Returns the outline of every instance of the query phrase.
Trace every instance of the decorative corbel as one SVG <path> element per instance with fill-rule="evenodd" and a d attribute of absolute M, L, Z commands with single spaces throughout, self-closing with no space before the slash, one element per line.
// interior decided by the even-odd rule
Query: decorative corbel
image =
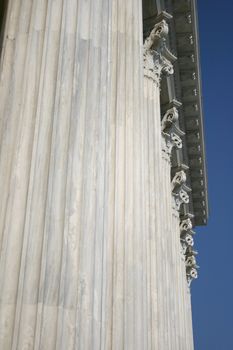
<path fill-rule="evenodd" d="M 187 258 L 185 262 L 186 264 L 186 273 L 188 285 L 190 288 L 191 283 L 193 279 L 197 279 L 198 277 L 198 271 L 197 273 L 198 266 L 196 264 L 196 260 L 195 256 L 191 256 Z"/>
<path fill-rule="evenodd" d="M 190 267 L 196 267 L 196 259 L 194 255 L 190 255 L 192 256 L 187 256 L 185 262 L 187 268 Z"/>
<path fill-rule="evenodd" d="M 198 273 L 196 268 L 192 267 L 188 267 L 186 270 L 187 280 L 189 288 L 193 279 L 197 279 L 198 277 Z"/>
<path fill-rule="evenodd" d="M 173 74 L 174 71 L 172 62 L 176 60 L 176 57 L 170 52 L 166 46 L 166 42 L 168 34 L 169 28 L 168 30 L 168 25 L 165 18 L 158 23 L 156 23 L 154 27 L 148 36 L 145 40 L 144 45 L 144 55 L 143 53 L 144 61 L 144 75 L 149 78 L 153 80 L 159 87 L 162 73 L 169 75 Z"/>
<path fill-rule="evenodd" d="M 186 249 L 188 245 L 189 246 L 193 247 L 194 243 L 194 241 L 192 235 L 189 233 L 185 233 L 185 234 L 181 236 L 181 241 L 182 245 L 185 245 Z"/>
<path fill-rule="evenodd" d="M 172 107 L 167 111 L 162 119 L 161 125 L 162 133 L 162 150 L 164 158 L 170 160 L 173 148 L 181 149 L 182 147 L 182 142 L 181 135 L 182 137 L 185 133 L 179 129 L 177 125 L 178 117 L 178 111 L 176 107 Z"/>
<path fill-rule="evenodd" d="M 175 124 L 177 121 L 179 116 L 178 111 L 176 107 L 171 107 L 173 108 L 168 109 L 163 118 L 162 117 L 161 129 L 162 127 L 162 132 L 165 132 L 171 128 L 173 124 Z"/>
<path fill-rule="evenodd" d="M 180 239 L 182 250 L 183 256 L 185 256 L 189 247 L 193 247 L 194 243 L 194 241 L 192 235 L 193 234 L 192 227 L 192 222 L 190 218 L 189 217 L 180 221 Z"/>
<path fill-rule="evenodd" d="M 188 246 L 186 252 L 186 256 L 190 256 L 194 255 L 194 256 L 198 255 L 198 252 L 194 250 L 193 249 L 192 247 Z"/>
<path fill-rule="evenodd" d="M 185 219 L 181 220 L 180 225 L 180 227 L 181 233 L 185 231 L 186 232 L 190 230 L 192 230 L 193 224 L 192 226 L 192 222 L 190 218 Z"/>
<path fill-rule="evenodd" d="M 172 190 L 173 190 L 178 187 L 182 186 L 186 181 L 187 177 L 186 178 L 186 173 L 182 170 L 180 171 L 178 171 L 173 178 L 172 183 Z"/>
<path fill-rule="evenodd" d="M 189 197 L 188 192 L 190 192 L 190 188 L 186 185 L 186 175 L 184 171 L 182 170 L 178 172 L 177 172 L 174 177 L 172 181 L 172 193 L 174 201 L 174 208 L 178 211 L 179 211 L 182 204 L 188 204 L 189 202 Z"/>
<path fill-rule="evenodd" d="M 194 242 L 192 231 L 188 232 L 190 233 L 185 233 L 181 234 L 180 240 L 181 246 L 182 258 L 186 259 L 187 256 L 196 255 L 197 255 L 197 252 L 193 250 Z"/>

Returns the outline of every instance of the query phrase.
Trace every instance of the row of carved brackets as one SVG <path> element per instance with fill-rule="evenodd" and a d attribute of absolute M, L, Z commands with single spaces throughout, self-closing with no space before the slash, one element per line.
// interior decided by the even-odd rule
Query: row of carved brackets
<path fill-rule="evenodd" d="M 184 164 L 174 167 L 177 162 L 171 161 L 174 156 L 173 148 L 178 152 L 182 152 L 182 141 L 181 137 L 185 135 L 185 133 L 179 129 L 178 120 L 179 122 L 179 114 L 178 109 L 181 105 L 176 100 L 172 102 L 173 107 L 168 109 L 162 119 L 161 126 L 162 131 L 163 147 L 162 146 L 163 157 L 169 159 L 174 175 L 172 179 L 171 186 L 173 204 L 173 208 L 180 217 L 180 235 L 181 251 L 182 257 L 185 263 L 187 283 L 190 288 L 192 280 L 198 277 L 196 258 L 197 252 L 193 249 L 194 243 L 193 235 L 196 233 L 191 229 L 193 228 L 192 221 L 193 215 L 189 213 L 189 201 L 190 199 L 189 194 L 191 190 L 187 184 L 187 176 L 188 166 Z"/>
<path fill-rule="evenodd" d="M 164 116 L 163 116 L 161 124 L 162 136 L 162 147 L 163 157 L 169 161 L 170 163 L 171 161 L 172 151 L 174 148 L 180 150 L 182 149 L 182 138 L 180 138 L 186 134 L 181 130 L 180 129 L 178 125 L 178 112 L 177 107 L 174 106 L 175 104 L 173 100 L 172 107 L 168 109 Z"/>
<path fill-rule="evenodd" d="M 167 21 L 172 16 L 165 12 L 162 12 L 155 21 L 155 24 L 152 30 L 148 32 L 145 36 L 143 57 L 144 59 L 144 75 L 148 78 L 153 80 L 156 86 L 160 86 L 160 83 L 162 74 L 170 75 L 174 73 L 173 63 L 177 59 L 167 48 L 166 43 L 169 28 Z M 171 186 L 172 186 L 173 207 L 179 214 L 181 218 L 180 227 L 181 236 L 180 237 L 182 250 L 185 262 L 188 285 L 190 286 L 192 280 L 197 278 L 197 268 L 195 255 L 198 253 L 193 250 L 194 243 L 192 227 L 191 214 L 186 214 L 186 217 L 184 217 L 183 207 L 189 203 L 189 193 L 191 190 L 186 183 L 187 178 L 186 171 L 189 168 L 185 165 L 181 165 L 177 170 L 172 180 Z M 171 165 L 172 151 L 174 148 L 181 152 L 182 148 L 182 137 L 185 133 L 179 128 L 178 119 L 179 116 L 177 108 L 182 104 L 178 102 L 172 104 L 163 117 L 161 125 L 162 133 L 162 147 L 163 157 L 168 160 Z"/>
<path fill-rule="evenodd" d="M 195 233 L 192 229 L 193 227 L 192 220 L 194 216 L 188 212 L 186 212 L 188 207 L 189 201 L 189 193 L 191 190 L 186 183 L 187 178 L 185 170 L 189 167 L 182 165 L 175 174 L 172 180 L 171 186 L 172 188 L 173 208 L 179 213 L 180 221 L 180 233 L 181 253 L 185 263 L 186 275 L 189 288 L 193 279 L 197 279 L 198 275 L 197 271 L 198 267 L 196 259 L 197 252 L 193 249 L 194 243 L 193 237 Z"/>
<path fill-rule="evenodd" d="M 176 167 L 173 178 L 172 179 L 171 186 L 173 205 L 173 207 L 179 215 L 180 219 L 180 235 L 181 251 L 185 264 L 187 281 L 189 288 L 193 279 L 197 279 L 198 276 L 196 258 L 197 252 L 193 249 L 194 243 L 193 235 L 196 233 L 192 230 L 193 226 L 192 221 L 194 215 L 189 213 L 189 201 L 190 199 L 189 194 L 191 190 L 187 184 L 187 177 L 186 173 L 189 168 L 184 164 L 182 164 L 178 167 Z M 175 146 L 178 152 L 182 152 L 182 146 L 181 148 Z M 172 154 L 169 156 L 172 157 Z M 163 119 L 162 124 L 163 126 Z"/>
<path fill-rule="evenodd" d="M 189 214 L 187 214 L 187 215 L 181 218 L 180 225 L 180 231 L 181 235 L 180 236 L 182 251 L 184 257 L 186 270 L 186 275 L 189 287 L 193 279 L 197 279 L 198 275 L 198 271 L 197 271 L 199 267 L 197 264 L 196 260 L 196 256 L 198 253 L 193 249 L 194 243 L 193 235 L 196 233 L 191 229 L 193 228 L 192 221 L 193 215 Z"/>
<path fill-rule="evenodd" d="M 192 220 L 194 216 L 188 212 L 189 204 L 189 194 L 192 190 L 186 185 L 187 177 L 186 172 L 189 167 L 183 164 L 178 168 L 177 168 L 172 180 L 171 185 L 172 191 L 173 207 L 178 213 L 180 218 L 180 234 L 181 252 L 183 259 L 185 263 L 187 281 L 189 288 L 193 279 L 197 279 L 198 275 L 197 269 L 199 268 L 197 265 L 196 258 L 197 252 L 193 249 L 194 243 L 193 237 L 195 233 L 192 229 L 193 227 Z"/>

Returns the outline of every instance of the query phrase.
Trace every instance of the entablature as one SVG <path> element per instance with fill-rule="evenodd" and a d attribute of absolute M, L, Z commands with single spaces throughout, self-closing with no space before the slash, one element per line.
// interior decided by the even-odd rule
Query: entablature
<path fill-rule="evenodd" d="M 187 183 L 191 189 L 189 205 L 189 211 L 193 213 L 193 226 L 206 224 L 208 217 L 208 205 L 207 182 L 205 159 L 205 147 L 204 142 L 203 119 L 201 85 L 201 77 L 198 38 L 197 9 L 196 0 L 144 0 L 144 30 L 149 31 L 155 22 L 155 19 L 162 15 L 166 17 L 170 27 L 168 45 L 169 50 L 178 58 L 174 64 L 174 76 L 164 77 L 161 83 L 162 118 L 168 109 L 170 104 L 177 100 L 181 102 L 179 108 L 179 127 L 185 134 L 182 138 L 183 149 L 176 152 L 174 168 L 178 167 L 182 164 L 187 164 Z"/>

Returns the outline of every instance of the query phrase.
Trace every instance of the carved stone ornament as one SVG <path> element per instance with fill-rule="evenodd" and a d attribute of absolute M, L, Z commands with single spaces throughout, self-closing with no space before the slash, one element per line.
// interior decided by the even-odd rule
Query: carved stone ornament
<path fill-rule="evenodd" d="M 193 236 L 189 233 L 185 233 L 187 234 L 182 235 L 180 240 L 181 244 L 182 252 L 182 259 L 183 257 L 185 261 L 186 259 L 186 258 L 195 255 L 193 256 L 197 255 L 197 252 L 193 250 L 194 242 Z"/>
<path fill-rule="evenodd" d="M 176 108 L 172 107 L 167 111 L 162 119 L 161 125 L 162 133 L 162 148 L 163 156 L 165 159 L 170 160 L 173 147 L 174 148 L 181 149 L 182 147 L 182 140 L 180 136 L 183 136 L 185 133 L 179 129 L 177 125 L 178 117 L 178 112 Z"/>
<path fill-rule="evenodd" d="M 189 196 L 187 192 L 182 189 L 179 192 L 174 195 L 175 201 L 175 205 L 177 210 L 180 210 L 181 205 L 184 203 L 184 204 L 188 204 L 189 202 Z"/>
<path fill-rule="evenodd" d="M 195 257 L 198 253 L 198 252 L 194 250 L 193 249 L 191 246 L 188 246 L 186 251 L 186 255 L 187 257 L 190 256 L 194 255 Z"/>
<path fill-rule="evenodd" d="M 171 128 L 173 124 L 177 121 L 179 116 L 177 108 L 173 107 L 167 111 L 162 119 L 161 127 L 163 132 L 165 132 Z"/>
<path fill-rule="evenodd" d="M 174 177 L 172 181 L 172 188 L 173 190 L 182 185 L 186 182 L 187 176 L 186 178 L 186 173 L 182 170 L 178 172 L 177 172 Z"/>
<path fill-rule="evenodd" d="M 196 260 L 195 256 L 192 255 L 192 256 L 187 257 L 185 261 L 186 265 L 186 267 L 196 267 Z"/>
<path fill-rule="evenodd" d="M 182 220 L 180 223 L 180 228 L 181 232 L 186 231 L 186 232 L 190 230 L 192 230 L 193 224 L 192 226 L 192 222 L 190 218 L 189 218 Z"/>
<path fill-rule="evenodd" d="M 145 40 L 144 45 L 144 75 L 151 79 L 159 85 L 162 73 L 169 75 L 174 73 L 172 62 L 176 59 L 174 55 L 167 49 L 166 44 L 166 39 L 168 35 L 168 26 L 167 22 L 163 19 L 162 21 L 156 24 L 152 30 L 149 35 Z"/>
<path fill-rule="evenodd" d="M 194 244 L 194 241 L 192 235 L 188 233 L 187 233 L 181 237 L 181 242 L 187 246 L 191 246 L 191 248 Z"/>
<path fill-rule="evenodd" d="M 180 225 L 180 230 L 181 234 L 180 239 L 182 251 L 182 259 L 185 263 L 186 269 L 186 274 L 188 285 L 189 287 L 191 284 L 192 280 L 197 278 L 198 277 L 197 273 L 197 269 L 198 267 L 196 263 L 196 257 L 194 257 L 198 254 L 194 249 L 193 251 L 194 241 L 193 236 L 195 233 L 192 229 L 193 227 L 191 218 L 193 218 L 192 214 L 188 213 L 181 220 Z"/>
<path fill-rule="evenodd" d="M 192 267 L 190 269 L 190 267 L 186 269 L 187 279 L 188 284 L 189 288 L 193 279 L 197 279 L 198 277 L 198 273 L 196 268 Z"/>
<path fill-rule="evenodd" d="M 167 156 L 170 161 L 172 150 L 174 147 L 178 149 L 181 149 L 182 147 L 182 141 L 180 137 L 176 134 L 175 133 L 167 134 L 163 133 L 162 144 L 162 150 Z"/>
<path fill-rule="evenodd" d="M 186 185 L 186 175 L 184 171 L 182 170 L 178 172 L 177 172 L 174 177 L 172 181 L 172 191 L 174 208 L 178 211 L 179 211 L 182 204 L 188 204 L 189 202 L 189 196 L 188 191 L 190 191 L 190 190 Z"/>
<path fill-rule="evenodd" d="M 181 149 L 182 147 L 182 141 L 180 137 L 176 133 L 172 132 L 171 135 L 171 140 L 172 146 L 173 144 L 176 148 Z"/>

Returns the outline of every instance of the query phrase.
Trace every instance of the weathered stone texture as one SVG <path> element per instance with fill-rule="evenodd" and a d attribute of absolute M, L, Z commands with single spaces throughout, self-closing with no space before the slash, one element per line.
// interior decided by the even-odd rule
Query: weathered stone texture
<path fill-rule="evenodd" d="M 192 350 L 192 341 L 190 296 L 186 281 L 185 266 L 181 258 L 179 219 L 172 206 L 170 162 L 162 157 L 162 138 L 159 84 L 143 74 L 142 0 L 23 0 L 17 1 L 11 0 L 8 7 L 0 69 L 0 197 L 0 349 L 5 350 L 89 350 L 132 350 Z"/>

